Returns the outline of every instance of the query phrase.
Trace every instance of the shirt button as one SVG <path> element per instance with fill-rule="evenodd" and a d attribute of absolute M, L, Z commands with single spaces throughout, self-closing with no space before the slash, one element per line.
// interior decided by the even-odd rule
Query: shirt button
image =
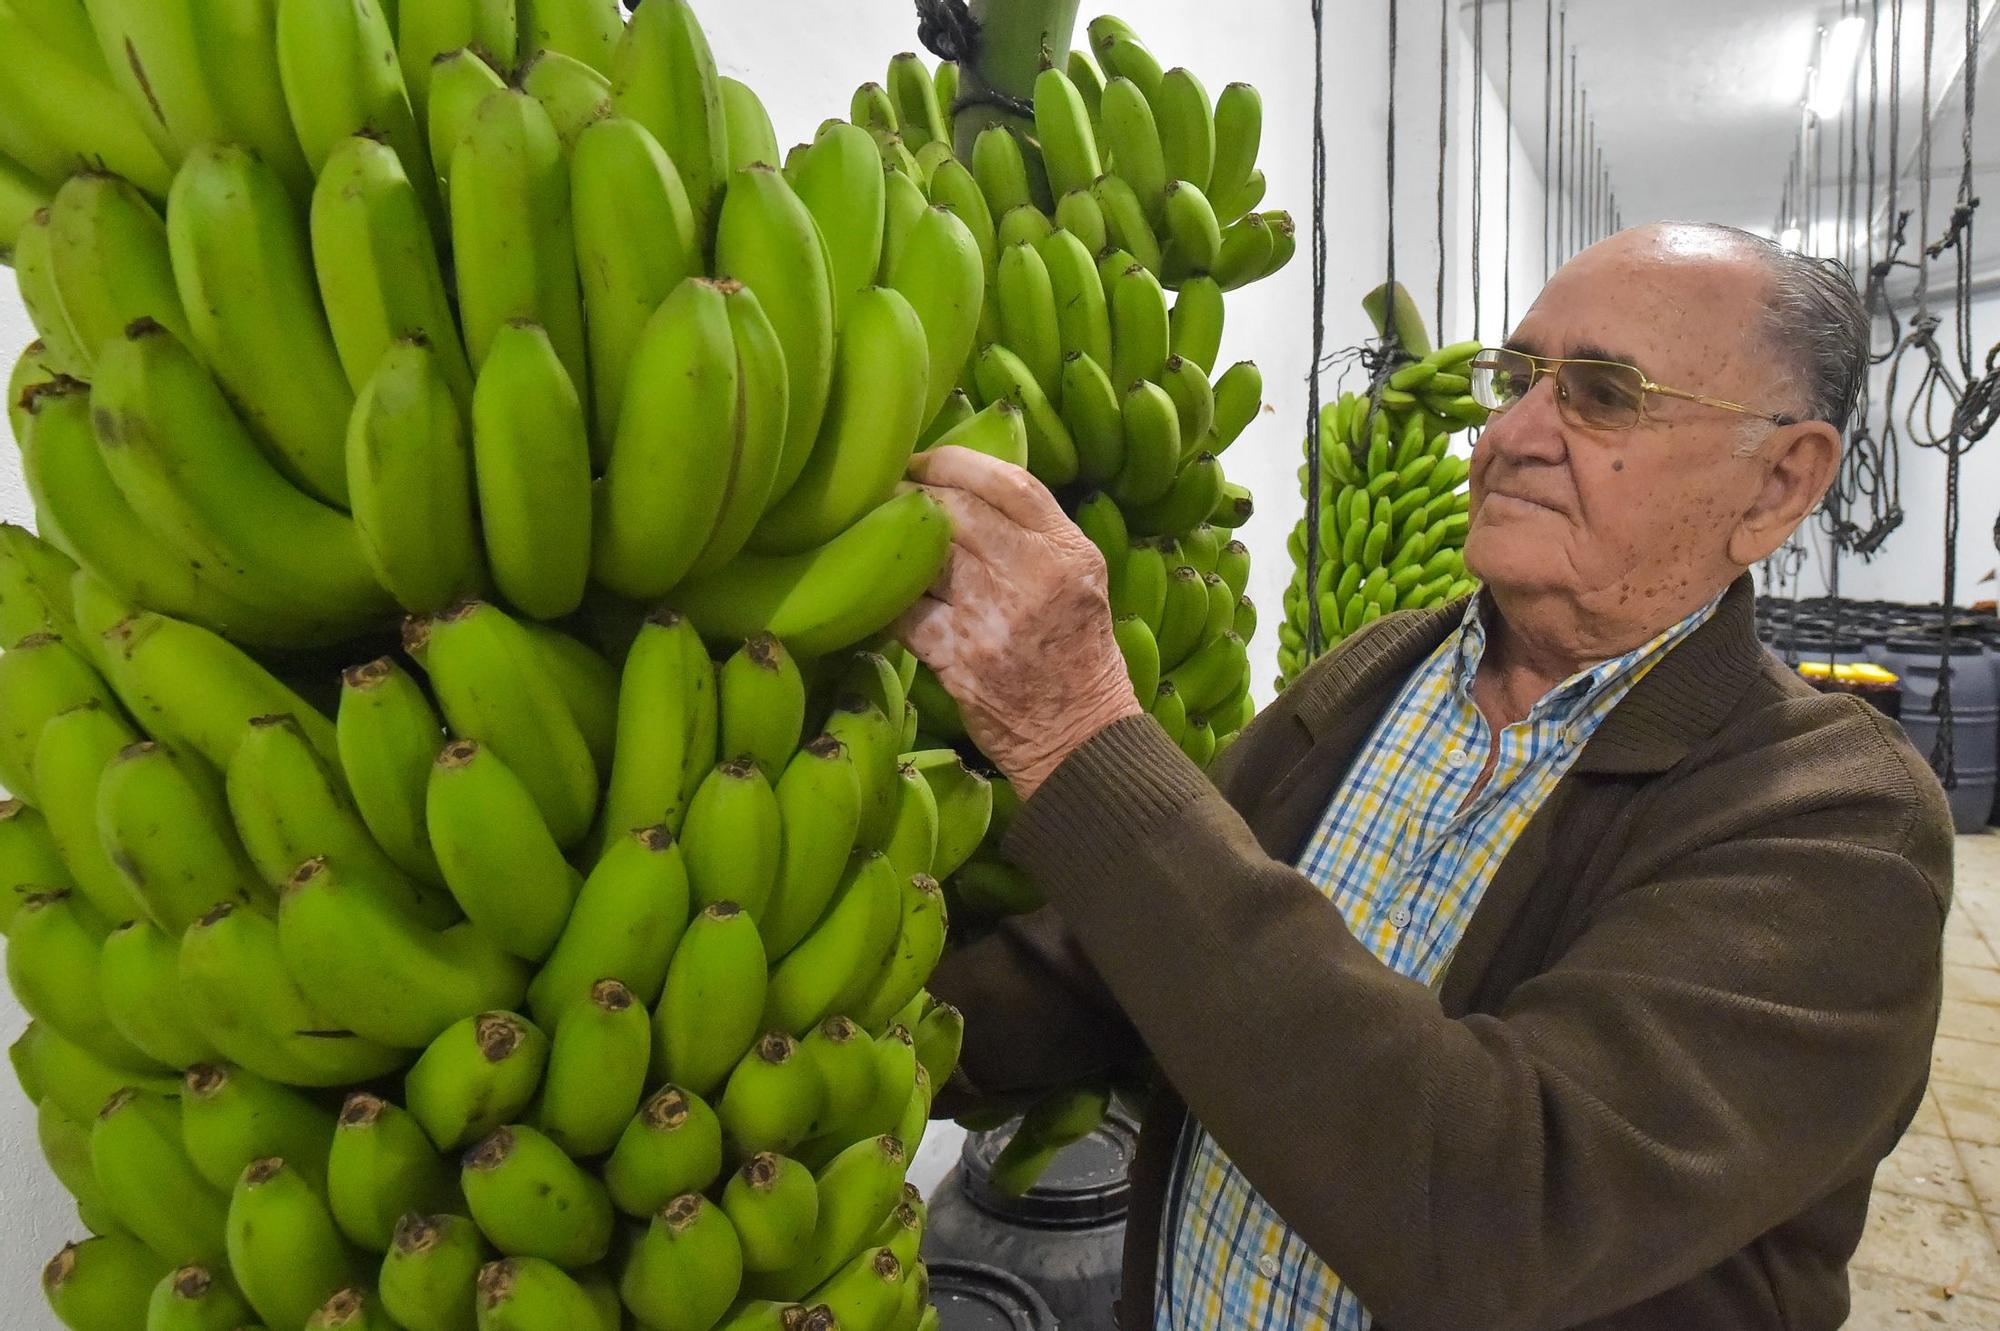
<path fill-rule="evenodd" d="M 1446 763 L 1453 769 L 1464 767 L 1470 759 L 1468 754 L 1464 749 L 1453 749 L 1446 754 Z"/>
<path fill-rule="evenodd" d="M 1390 921 L 1393 927 L 1399 931 L 1406 928 L 1410 923 L 1412 918 L 1411 913 L 1407 908 L 1398 907 L 1391 913 Z"/>
<path fill-rule="evenodd" d="M 1280 1265 L 1276 1256 L 1266 1253 L 1257 1259 L 1256 1265 L 1261 1274 L 1268 1279 L 1275 1279 L 1279 1273 Z"/>

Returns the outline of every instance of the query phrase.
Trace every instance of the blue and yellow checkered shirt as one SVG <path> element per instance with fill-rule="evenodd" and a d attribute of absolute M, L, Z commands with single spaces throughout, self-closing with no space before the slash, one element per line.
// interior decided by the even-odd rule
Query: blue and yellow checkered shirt
<path fill-rule="evenodd" d="M 1385 965 L 1428 986 L 1437 983 L 1501 859 L 1596 729 L 1645 673 L 1713 613 L 1720 598 L 1634 651 L 1576 674 L 1541 699 L 1525 720 L 1502 730 L 1492 775 L 1475 795 L 1474 788 L 1492 744 L 1491 730 L 1473 702 L 1472 683 L 1488 641 L 1477 597 L 1460 625 L 1410 678 L 1363 746 L 1297 864 L 1341 911 L 1349 928 Z M 1162 1226 L 1157 1322 L 1163 1331 L 1264 1330 L 1306 1327 L 1366 1331 L 1371 1319 L 1359 1301 L 1253 1189 L 1207 1132 L 1191 1120 L 1181 1146 Z"/>

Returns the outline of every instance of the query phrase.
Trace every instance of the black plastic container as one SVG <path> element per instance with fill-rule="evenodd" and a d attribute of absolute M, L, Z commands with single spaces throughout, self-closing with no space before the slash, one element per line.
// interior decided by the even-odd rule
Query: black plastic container
<path fill-rule="evenodd" d="M 932 1272 L 934 1298 L 940 1264 L 967 1262 L 998 1268 L 1019 1278 L 1040 1294 L 1064 1331 L 1114 1331 L 1113 1302 L 1118 1297 L 1129 1186 L 1126 1175 L 1137 1143 L 1136 1122 L 1115 1110 L 1096 1131 L 1059 1154 L 1035 1186 L 1018 1198 L 1000 1194 L 989 1184 L 991 1166 L 1013 1133 L 1013 1125 L 967 1136 L 959 1164 L 946 1174 L 931 1197 L 923 1252 Z M 941 1328 L 955 1325 L 947 1316 Z"/>
<path fill-rule="evenodd" d="M 939 1311 L 939 1331 L 1055 1331 L 1069 1324 L 1059 1321 L 1045 1300 L 1026 1281 L 990 1264 L 953 1259 L 927 1260 L 930 1280 L 930 1299 Z"/>
<path fill-rule="evenodd" d="M 1955 786 L 1948 794 L 1955 827 L 1961 833 L 1977 832 L 1993 815 L 1996 797 L 2000 795 L 2000 672 L 1995 669 L 1991 652 L 1977 637 L 1954 637 L 1950 656 Z M 1902 679 L 1901 723 L 1920 755 L 1931 758 L 1941 722 L 1931 711 L 1940 681 L 1941 646 L 1935 634 L 1893 637 L 1884 646 L 1879 660 Z"/>

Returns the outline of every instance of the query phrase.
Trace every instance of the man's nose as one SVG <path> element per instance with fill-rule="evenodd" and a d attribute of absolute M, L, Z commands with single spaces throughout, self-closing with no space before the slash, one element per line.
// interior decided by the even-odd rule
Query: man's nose
<path fill-rule="evenodd" d="M 1553 376 L 1540 376 L 1525 394 L 1505 410 L 1491 417 L 1481 432 L 1476 447 L 1478 451 L 1515 461 L 1557 463 L 1565 457 L 1564 431 L 1566 427 L 1557 403 L 1556 384 Z"/>

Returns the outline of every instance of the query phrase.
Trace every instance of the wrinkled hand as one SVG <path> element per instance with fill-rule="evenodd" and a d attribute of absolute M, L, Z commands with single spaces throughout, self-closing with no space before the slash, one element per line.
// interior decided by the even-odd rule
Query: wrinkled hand
<path fill-rule="evenodd" d="M 1070 752 L 1114 721 L 1141 712 L 1114 637 L 1103 556 L 1063 512 L 1049 491 L 1026 470 L 955 445 L 917 455 L 909 473 L 945 507 L 955 527 L 949 560 L 928 594 L 899 621 L 895 631 L 939 679 L 958 704 L 969 736 L 1026 799 Z"/>

